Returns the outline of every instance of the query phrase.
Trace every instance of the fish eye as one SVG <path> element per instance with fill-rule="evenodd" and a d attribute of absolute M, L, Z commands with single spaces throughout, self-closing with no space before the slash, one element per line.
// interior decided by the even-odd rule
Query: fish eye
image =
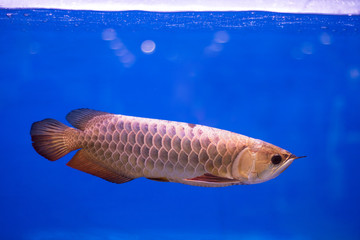
<path fill-rule="evenodd" d="M 279 164 L 282 160 L 282 157 L 278 154 L 276 154 L 272 156 L 271 161 L 274 165 L 275 165 Z"/>

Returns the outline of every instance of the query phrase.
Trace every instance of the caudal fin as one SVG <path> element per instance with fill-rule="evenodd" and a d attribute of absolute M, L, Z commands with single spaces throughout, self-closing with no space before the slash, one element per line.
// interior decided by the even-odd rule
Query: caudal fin
<path fill-rule="evenodd" d="M 44 120 L 37 122 L 32 123 L 30 134 L 31 134 L 32 144 L 35 150 L 42 156 L 46 158 L 51 161 L 55 161 L 69 153 L 77 148 L 69 145 L 69 137 L 75 134 L 69 134 L 69 133 L 73 131 L 76 133 L 78 130 L 73 129 L 58 121 L 53 119 L 44 119 Z"/>

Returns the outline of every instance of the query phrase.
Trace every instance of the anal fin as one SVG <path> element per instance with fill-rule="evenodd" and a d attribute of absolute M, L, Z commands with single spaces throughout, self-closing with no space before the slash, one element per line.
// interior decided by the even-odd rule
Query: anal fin
<path fill-rule="evenodd" d="M 170 182 L 169 179 L 168 179 L 164 177 L 161 177 L 157 178 L 147 178 L 150 180 L 162 182 Z"/>
<path fill-rule="evenodd" d="M 103 166 L 92 161 L 92 157 L 83 149 L 80 149 L 74 156 L 67 164 L 67 166 L 69 166 L 73 168 L 98 177 L 102 178 L 107 181 L 120 184 L 120 183 L 124 183 L 133 180 L 132 178 L 129 178 L 118 174 L 108 169 Z"/>

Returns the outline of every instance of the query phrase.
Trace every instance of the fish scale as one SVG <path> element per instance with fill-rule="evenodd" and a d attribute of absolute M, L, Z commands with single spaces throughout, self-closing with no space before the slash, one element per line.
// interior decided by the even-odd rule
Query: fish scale
<path fill-rule="evenodd" d="M 212 133 L 211 129 L 206 129 L 207 127 L 160 120 L 150 120 L 124 116 L 112 115 L 109 119 L 101 120 L 84 131 L 85 137 L 81 137 L 81 146 L 92 154 L 94 158 L 112 166 L 118 173 L 131 178 L 143 177 L 156 178 L 164 177 L 171 178 L 174 173 L 179 174 L 185 178 L 189 178 L 203 175 L 206 171 L 210 173 L 220 173 L 224 177 L 231 174 L 229 168 L 231 161 L 223 161 L 224 156 L 232 155 L 236 148 L 226 149 L 226 144 L 217 144 L 221 140 L 226 143 L 230 139 L 224 139 L 227 134 Z M 210 161 L 214 163 L 205 164 Z M 92 121 L 96 121 L 95 117 Z"/>
<path fill-rule="evenodd" d="M 37 152 L 48 159 L 54 161 L 74 150 L 80 149 L 67 165 L 77 169 L 116 183 L 123 183 L 139 177 L 145 177 L 153 180 L 176 182 L 199 186 L 226 186 L 240 184 L 249 184 L 262 182 L 275 177 L 287 167 L 296 157 L 287 151 L 268 143 L 239 134 L 206 126 L 170 121 L 118 115 L 87 109 L 80 109 L 70 112 L 67 116 L 67 120 L 76 128 L 71 128 L 53 119 L 47 119 L 33 124 L 31 130 L 33 145 Z M 273 156 L 280 156 L 281 161 L 273 161 Z"/>

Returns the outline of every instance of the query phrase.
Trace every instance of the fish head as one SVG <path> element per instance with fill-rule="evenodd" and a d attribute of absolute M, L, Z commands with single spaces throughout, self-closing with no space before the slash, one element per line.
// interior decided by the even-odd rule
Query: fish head
<path fill-rule="evenodd" d="M 281 174 L 284 170 L 288 168 L 295 159 L 300 158 L 281 148 L 271 144 L 258 140 L 254 139 L 254 141 L 247 147 L 242 150 L 238 155 L 234 161 L 232 171 L 233 177 L 239 180 L 245 184 L 250 184 L 261 183 L 267 181 L 276 177 Z"/>

